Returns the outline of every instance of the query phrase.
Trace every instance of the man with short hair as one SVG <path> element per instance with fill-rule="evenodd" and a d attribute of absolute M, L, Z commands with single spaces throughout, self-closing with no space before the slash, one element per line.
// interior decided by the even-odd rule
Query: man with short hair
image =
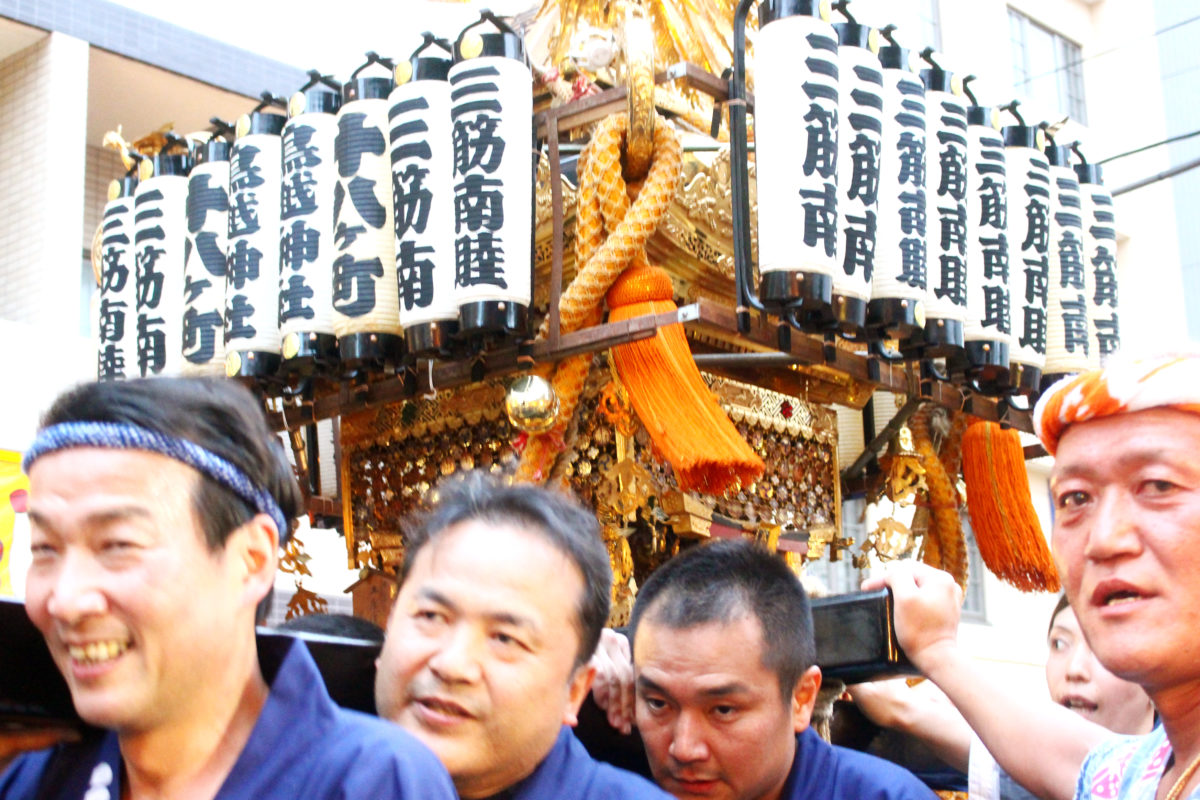
<path fill-rule="evenodd" d="M 803 798 L 886 798 L 890 800 L 925 800 L 933 794 L 908 771 L 877 758 L 826 743 L 808 726 L 820 683 L 809 603 L 800 582 L 781 559 L 746 541 L 721 541 L 689 550 L 661 566 L 640 589 L 631 620 L 636 699 L 635 716 L 655 780 L 678 799 L 715 798 L 722 800 L 787 800 Z"/>
<path fill-rule="evenodd" d="M 84 384 L 57 399 L 24 459 L 30 482 L 31 563 L 26 584 L 26 606 L 65 679 L 80 718 L 100 729 L 80 742 L 24 755 L 0 779 L 3 798 L 431 798 L 449 800 L 455 796 L 447 775 L 427 748 L 390 724 L 334 706 L 304 645 L 294 641 L 279 663 L 260 663 L 255 634 L 256 609 L 273 588 L 280 545 L 301 508 L 301 495 L 278 443 L 251 392 L 231 381 L 164 379 Z"/>
<path fill-rule="evenodd" d="M 1161 723 L 1144 736 L 1120 738 L 1060 706 L 1030 701 L 999 682 L 985 681 L 955 639 L 961 594 L 947 574 L 913 563 L 866 584 L 892 587 L 898 640 L 909 657 L 950 698 L 1001 766 L 1035 795 L 1056 800 L 1103 798 L 1122 800 L 1200 798 L 1200 529 L 1200 354 L 1193 352 L 1139 358 L 1115 357 L 1103 369 L 1064 379 L 1044 392 L 1034 412 L 1035 431 L 1055 461 L 1049 484 L 1055 510 L 1052 546 L 1060 579 L 1085 638 L 1099 662 L 1114 675 L 1140 685 L 1149 694 Z"/>
<path fill-rule="evenodd" d="M 479 474 L 439 487 L 440 498 L 431 513 L 408 535 L 406 557 L 376 674 L 376 703 L 379 714 L 400 724 L 431 748 L 448 768 L 460 796 L 466 800 L 499 796 L 518 800 L 628 798 L 666 798 L 653 784 L 633 774 L 593 761 L 570 730 L 594 676 L 589 661 L 609 611 L 611 570 L 594 515 L 563 495 L 534 486 L 503 486 Z"/>

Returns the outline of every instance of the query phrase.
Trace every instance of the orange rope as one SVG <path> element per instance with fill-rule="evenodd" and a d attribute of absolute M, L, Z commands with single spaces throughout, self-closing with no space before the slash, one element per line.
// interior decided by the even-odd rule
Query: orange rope
<path fill-rule="evenodd" d="M 602 120 L 579 161 L 580 186 L 576 227 L 576 261 L 579 271 L 560 299 L 560 330 L 566 333 L 600 322 L 603 298 L 608 294 L 611 321 L 674 309 L 669 275 L 648 265 L 644 248 L 675 196 L 682 165 L 681 147 L 671 127 L 661 118 L 656 122 L 651 167 L 642 184 L 627 184 L 622 176 L 622 146 L 627 124 L 623 113 Z M 740 436 L 704 383 L 692 359 L 681 324 L 661 328 L 654 338 L 612 348 L 612 359 L 634 409 L 653 440 L 656 450 L 676 471 L 681 488 L 720 492 L 739 482 L 753 482 L 766 468 Z M 589 354 L 568 358 L 559 364 L 551 380 L 560 401 L 559 421 L 550 432 L 529 438 L 516 474 L 518 481 L 541 482 L 550 474 L 591 365 Z M 548 323 L 543 323 L 539 339 L 548 333 Z"/>
<path fill-rule="evenodd" d="M 923 544 L 922 561 L 950 573 L 961 588 L 965 590 L 967 579 L 967 558 L 956 494 L 952 480 L 933 446 L 930 431 L 931 405 L 924 405 L 910 418 L 909 425 L 913 435 L 914 448 L 924 469 L 928 494 L 930 522 Z"/>

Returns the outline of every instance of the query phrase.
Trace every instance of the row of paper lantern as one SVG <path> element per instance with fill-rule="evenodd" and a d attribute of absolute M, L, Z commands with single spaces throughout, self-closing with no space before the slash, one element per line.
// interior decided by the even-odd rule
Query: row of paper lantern
<path fill-rule="evenodd" d="M 530 305 L 533 185 L 531 73 L 516 34 L 503 32 L 460 36 L 451 59 L 420 51 L 386 77 L 353 75 L 343 87 L 318 77 L 290 99 L 287 116 L 260 109 L 240 119 L 232 144 L 213 137 L 186 155 L 158 155 L 141 161 L 138 175 L 114 181 L 103 216 L 98 368 L 100 378 L 189 374 L 264 375 L 338 358 L 351 364 L 395 362 L 405 353 L 440 351 L 456 336 L 524 334 Z"/>
<path fill-rule="evenodd" d="M 755 48 L 755 131 L 758 197 L 759 297 L 768 308 L 788 309 L 817 328 L 832 323 L 846 332 L 918 341 L 924 357 L 954 356 L 978 367 L 998 366 L 1015 387 L 1035 391 L 1041 379 L 1091 368 L 1119 346 L 1113 204 L 1097 166 L 1071 162 L 1071 148 L 1046 142 L 1043 130 L 1023 123 L 1000 128 L 998 111 L 965 100 L 961 79 L 933 63 L 918 71 L 918 54 L 893 43 L 880 47 L 880 32 L 855 22 L 830 24 L 820 2 L 764 3 Z"/>

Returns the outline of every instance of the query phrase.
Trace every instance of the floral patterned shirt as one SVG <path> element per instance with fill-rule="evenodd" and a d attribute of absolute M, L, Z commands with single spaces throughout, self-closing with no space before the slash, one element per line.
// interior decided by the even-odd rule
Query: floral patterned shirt
<path fill-rule="evenodd" d="M 1075 793 L 1076 800 L 1154 800 L 1163 772 L 1171 757 L 1172 749 L 1161 724 L 1145 735 L 1117 737 L 1104 742 L 1092 750 L 1084 762 Z M 1188 800 L 1200 800 L 1200 787 L 1188 795 Z"/>

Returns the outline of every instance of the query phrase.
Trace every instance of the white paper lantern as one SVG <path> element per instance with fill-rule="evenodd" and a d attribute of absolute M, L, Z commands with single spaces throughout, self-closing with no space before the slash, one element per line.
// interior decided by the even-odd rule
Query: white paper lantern
<path fill-rule="evenodd" d="M 1074 168 L 1080 181 L 1085 267 L 1089 276 L 1088 303 L 1089 319 L 1089 369 L 1100 368 L 1120 347 L 1120 337 L 1118 313 L 1117 248 L 1113 199 L 1111 193 L 1103 184 L 1101 168 L 1097 165 L 1081 164 Z"/>
<path fill-rule="evenodd" d="M 242 117 L 237 124 L 237 137 L 230 154 L 230 200 L 225 322 L 226 326 L 226 374 L 231 377 L 272 374 L 279 368 L 281 339 L 279 325 L 278 288 L 280 277 L 280 251 L 279 247 L 281 171 L 281 131 L 286 119 L 280 114 L 256 111 Z"/>
<path fill-rule="evenodd" d="M 1037 392 L 1045 363 L 1048 286 L 1050 271 L 1050 247 L 1051 195 L 1048 163 L 1041 151 L 1045 136 L 1039 127 L 1016 125 L 1003 128 L 1007 174 L 1009 245 L 1009 280 L 1013 333 L 1013 342 L 1010 351 L 1010 379 L 1014 388 L 1026 392 Z"/>
<path fill-rule="evenodd" d="M 400 318 L 408 351 L 417 355 L 445 351 L 459 326 L 459 305 L 455 285 L 455 208 L 453 166 L 454 155 L 449 76 L 452 60 L 425 56 L 397 65 L 395 77 L 397 85 L 389 97 L 389 132 L 395 226 L 395 240 Z"/>
<path fill-rule="evenodd" d="M 229 174 L 229 144 L 224 140 L 213 138 L 201 145 L 197 154 L 197 163 L 189 173 L 186 206 L 187 230 L 186 236 L 182 336 L 183 374 L 188 376 L 223 375 L 225 370 L 224 333 L 225 288 L 228 250 Z"/>
<path fill-rule="evenodd" d="M 477 34 L 468 30 L 455 45 L 455 62 L 448 74 L 452 122 L 455 260 L 455 288 L 462 333 L 507 332 L 522 334 L 527 331 L 527 311 L 532 299 L 532 214 L 534 167 L 531 124 L 532 106 L 532 78 L 519 37 L 510 33 Z"/>
<path fill-rule="evenodd" d="M 758 258 L 761 302 L 770 306 L 792 305 L 806 317 L 825 318 L 830 312 L 835 271 L 840 269 L 838 257 L 838 185 L 839 77 L 837 36 L 831 24 L 818 15 L 818 3 L 799 2 L 778 7 L 766 3 L 760 7 L 760 28 L 754 46 L 754 120 L 758 222 Z"/>
<path fill-rule="evenodd" d="M 138 375 L 144 376 L 179 376 L 182 370 L 182 337 L 187 186 L 190 157 L 183 155 L 160 155 L 142 161 L 139 167 L 140 180 L 134 199 L 134 254 L 136 285 Z"/>
<path fill-rule="evenodd" d="M 924 302 L 927 286 L 926 108 L 923 82 L 913 69 L 915 56 L 911 51 L 894 45 L 881 48 L 880 59 L 884 68 L 883 111 L 883 156 L 880 173 L 878 228 L 869 321 L 893 336 L 907 338 L 925 326 Z"/>
<path fill-rule="evenodd" d="M 1088 320 L 1088 277 L 1083 256 L 1083 226 L 1081 212 L 1080 185 L 1071 164 L 1069 146 L 1051 144 L 1046 147 L 1051 186 L 1050 265 L 1047 312 L 1046 362 L 1042 384 L 1067 374 L 1075 374 L 1087 370 L 1089 343 Z"/>
<path fill-rule="evenodd" d="M 968 109 L 969 172 L 970 176 L 967 199 L 967 215 L 970 228 L 967 263 L 968 308 L 964 326 L 964 342 L 970 367 L 980 380 L 995 387 L 1007 381 L 1011 335 L 1007 182 L 1004 142 L 999 130 L 998 112 L 985 107 L 973 106 Z"/>
<path fill-rule="evenodd" d="M 348 363 L 393 361 L 403 356 L 402 330 L 399 319 L 394 240 L 394 223 L 387 141 L 388 96 L 393 86 L 392 77 L 354 77 L 343 86 L 343 103 L 339 111 L 334 153 L 339 176 L 333 203 L 335 258 L 333 263 L 332 300 L 334 329 L 338 336 L 341 358 Z"/>
<path fill-rule="evenodd" d="M 926 110 L 927 132 L 926 146 L 928 219 L 928 280 L 925 307 L 926 316 L 925 337 L 928 355 L 957 356 L 963 344 L 968 301 L 967 250 L 970 234 L 970 223 L 967 216 L 967 189 L 969 170 L 966 106 L 961 96 L 961 83 L 951 74 L 939 68 L 922 70 L 922 76 L 926 86 Z"/>
<path fill-rule="evenodd" d="M 96 312 L 97 349 L 96 354 L 96 378 L 102 380 L 121 380 L 137 374 L 137 295 L 135 290 L 137 283 L 133 260 L 133 193 L 138 185 L 137 175 L 127 175 L 108 184 L 108 198 L 101 220 L 100 308 Z"/>
<path fill-rule="evenodd" d="M 865 324 L 875 260 L 880 166 L 882 149 L 883 75 L 878 56 L 878 31 L 852 22 L 834 25 L 838 35 L 839 94 L 838 225 L 840 268 L 834 270 L 832 306 L 835 320 L 846 331 L 861 330 Z"/>
<path fill-rule="evenodd" d="M 337 344 L 334 331 L 332 302 L 333 264 L 335 258 L 333 206 L 338 177 L 335 162 L 336 114 L 341 102 L 340 93 L 318 83 L 297 93 L 289 100 L 289 117 L 281 132 L 281 180 L 279 237 L 280 269 L 278 300 L 283 368 L 285 372 L 306 371 L 317 361 L 336 358 Z"/>
<path fill-rule="evenodd" d="M 97 376 L 98 380 L 119 380 L 137 375 L 137 336 L 136 281 L 134 251 L 134 194 L 137 184 L 137 175 L 129 175 L 110 182 L 109 199 L 104 208 L 101 225 L 101 279 L 96 329 L 98 341 Z"/>

